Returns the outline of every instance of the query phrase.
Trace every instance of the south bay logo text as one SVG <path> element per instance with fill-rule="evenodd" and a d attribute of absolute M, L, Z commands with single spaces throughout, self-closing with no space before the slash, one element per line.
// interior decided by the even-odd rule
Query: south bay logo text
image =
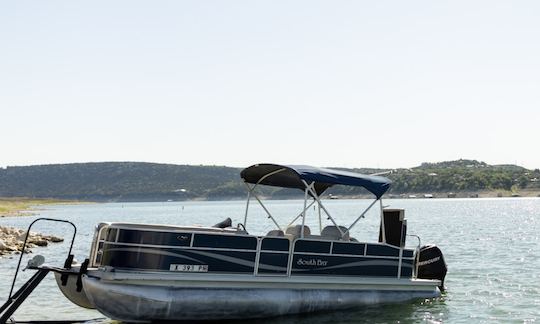
<path fill-rule="evenodd" d="M 301 258 L 297 260 L 297 265 L 306 266 L 326 266 L 328 262 L 328 261 L 323 260 L 319 259 L 310 259 L 306 260 Z"/>

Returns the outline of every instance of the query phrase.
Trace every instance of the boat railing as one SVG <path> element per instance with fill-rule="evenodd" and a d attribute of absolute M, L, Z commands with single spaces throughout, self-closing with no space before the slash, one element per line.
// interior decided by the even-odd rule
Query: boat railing
<path fill-rule="evenodd" d="M 418 240 L 418 244 L 415 249 L 415 260 L 414 265 L 415 263 L 413 274 L 413 278 L 417 278 L 418 270 L 418 263 L 421 245 L 421 240 L 420 236 L 412 234 L 408 234 L 405 236 L 408 236 L 416 238 Z"/>
<path fill-rule="evenodd" d="M 185 227 L 168 227 L 169 231 L 165 231 L 162 227 L 155 228 L 151 225 L 126 226 L 121 223 L 101 223 L 96 229 L 92 246 L 90 267 L 93 268 L 111 265 L 103 261 L 104 251 L 109 244 L 133 247 L 139 247 L 150 246 L 154 248 L 197 250 L 204 250 L 213 249 L 215 253 L 228 252 L 254 253 L 254 262 L 253 275 L 280 275 L 291 276 L 294 269 L 293 262 L 297 254 L 318 255 L 325 257 L 341 257 L 388 258 L 396 262 L 396 278 L 402 278 L 402 268 L 406 262 L 410 272 L 403 272 L 403 275 L 409 278 L 415 272 L 413 256 L 414 252 L 412 248 L 406 249 L 404 245 L 398 246 L 384 242 L 360 242 L 354 239 L 342 239 L 336 229 L 334 236 L 314 235 L 305 232 L 303 236 L 297 231 L 290 233 L 284 233 L 277 230 L 273 230 L 277 235 L 250 235 L 239 233 L 244 231 L 217 231 L 213 228 Z M 266 266 L 265 271 L 261 271 L 260 263 L 267 263 L 262 259 L 282 255 L 283 263 L 283 271 L 269 270 Z M 147 241 L 144 237 L 149 237 L 150 232 L 163 233 L 159 235 L 169 235 L 181 237 L 187 244 L 169 244 L 168 239 Z M 230 240 L 236 241 L 234 237 L 238 238 L 242 237 L 251 239 L 250 247 L 233 247 Z M 318 242 L 327 247 L 323 251 L 306 241 Z M 302 229 L 301 225 L 296 225 L 295 229 Z M 304 230 L 309 230 L 308 226 L 304 225 Z M 284 258 L 283 254 L 287 254 L 286 263 Z M 137 266 L 131 263 L 128 268 Z M 132 233 L 123 233 L 124 229 Z M 218 235 L 221 239 L 213 238 Z M 107 260 L 111 259 L 109 254 Z M 300 243 L 303 247 L 299 248 Z"/>
<path fill-rule="evenodd" d="M 72 268 L 72 264 L 75 256 L 72 254 L 74 241 L 77 233 L 77 228 L 72 222 L 65 220 L 49 218 L 37 218 L 31 223 L 26 231 L 25 237 L 9 293 L 7 300 L 0 308 L 0 323 L 6 323 L 11 316 L 34 290 L 42 281 L 52 268 L 39 268 L 46 261 L 43 256 L 37 255 L 28 262 L 28 266 L 22 270 L 31 269 L 39 270 L 14 293 L 14 290 L 17 280 L 23 257 L 28 253 L 27 249 L 28 240 L 30 236 L 32 227 L 38 222 L 51 222 L 68 224 L 72 227 L 73 233 L 65 262 L 63 268 L 58 268 L 62 274 L 61 281 L 64 286 L 67 283 L 68 277 L 66 270 L 68 271 Z"/>
<path fill-rule="evenodd" d="M 90 252 L 89 258 L 90 262 L 89 263 L 89 267 L 99 267 L 101 263 L 101 259 L 103 246 L 106 240 L 106 236 L 107 232 L 106 231 L 111 223 L 107 222 L 101 222 L 96 226 Z"/>

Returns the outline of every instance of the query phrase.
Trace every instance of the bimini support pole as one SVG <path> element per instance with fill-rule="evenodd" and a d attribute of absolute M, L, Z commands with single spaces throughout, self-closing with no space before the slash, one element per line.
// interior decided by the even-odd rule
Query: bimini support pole
<path fill-rule="evenodd" d="M 267 174 L 262 177 L 261 177 L 251 188 L 247 182 L 244 182 L 244 183 L 248 189 L 248 194 L 247 198 L 245 214 L 244 221 L 244 228 L 246 228 L 247 218 L 248 214 L 248 210 L 251 196 L 253 195 L 261 205 L 268 215 L 276 225 L 280 231 L 282 229 L 281 228 L 266 208 L 261 201 L 254 192 L 254 190 L 257 186 L 259 184 L 265 179 L 270 176 L 286 170 L 285 168 L 281 168 L 279 169 L 274 171 Z"/>
<path fill-rule="evenodd" d="M 258 196 L 256 194 L 252 193 L 252 196 L 256 199 L 267 214 L 268 215 L 268 219 L 269 217 L 277 227 L 280 230 L 282 230 L 278 223 L 277 222 L 271 214 L 270 212 L 262 202 Z"/>
<path fill-rule="evenodd" d="M 349 233 L 350 231 L 362 217 L 363 219 L 365 215 L 372 207 L 377 201 L 379 199 L 375 199 L 362 213 L 360 216 L 358 216 L 356 220 L 350 225 L 345 233 Z"/>
<path fill-rule="evenodd" d="M 302 217 L 303 213 L 303 211 L 299 213 L 287 226 L 290 226 L 295 223 L 298 218 Z M 308 204 L 307 206 L 308 210 L 316 201 L 314 200 Z"/>
<path fill-rule="evenodd" d="M 324 206 L 321 201 L 319 196 L 316 193 L 312 187 L 308 185 L 306 181 L 302 180 L 306 187 L 308 189 L 312 196 L 317 202 L 320 208 L 322 208 L 325 213 L 327 216 L 338 230 L 343 238 L 345 234 L 338 225 Z"/>
<path fill-rule="evenodd" d="M 305 219 L 306 218 L 307 210 L 308 189 L 312 186 L 311 185 L 306 187 L 305 191 L 304 204 L 304 208 L 302 213 L 302 217 L 301 234 L 301 238 L 304 238 Z"/>
<path fill-rule="evenodd" d="M 245 214 L 244 221 L 243 225 L 245 229 L 246 227 L 247 220 L 248 214 L 248 210 L 251 197 L 251 193 L 252 191 L 248 184 L 244 182 L 244 183 L 248 189 L 247 199 L 246 203 Z"/>
<path fill-rule="evenodd" d="M 321 214 L 321 210 L 320 206 L 317 206 L 318 212 L 319 228 L 319 233 L 322 233 L 322 225 Z"/>

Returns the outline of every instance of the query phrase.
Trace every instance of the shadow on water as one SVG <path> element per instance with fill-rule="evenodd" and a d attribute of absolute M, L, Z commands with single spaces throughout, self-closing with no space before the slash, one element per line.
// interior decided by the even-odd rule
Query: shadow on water
<path fill-rule="evenodd" d="M 444 294 L 443 297 L 433 299 L 419 300 L 407 303 L 372 305 L 366 306 L 361 309 L 356 309 L 336 311 L 284 316 L 262 319 L 236 320 L 219 321 L 220 324 L 230 324 L 234 323 L 243 324 L 316 324 L 339 323 L 347 322 L 352 323 L 416 323 L 420 322 L 437 323 L 441 323 L 447 320 L 448 316 Z M 196 323 L 200 324 L 215 323 L 214 321 L 186 321 L 180 323 Z M 174 322 L 155 322 L 153 323 L 169 324 Z"/>

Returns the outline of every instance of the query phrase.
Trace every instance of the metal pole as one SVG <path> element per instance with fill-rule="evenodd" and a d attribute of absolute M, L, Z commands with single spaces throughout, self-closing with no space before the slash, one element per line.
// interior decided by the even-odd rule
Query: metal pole
<path fill-rule="evenodd" d="M 263 209 L 264 209 L 268 216 L 274 223 L 278 228 L 280 230 L 282 230 L 278 223 L 276 221 L 273 217 L 269 211 L 262 202 L 259 198 L 255 193 L 251 194 L 254 196 L 259 203 Z"/>
<path fill-rule="evenodd" d="M 304 180 L 302 180 L 306 187 L 310 192 L 313 197 L 318 203 L 320 207 L 321 207 L 328 217 L 336 227 L 342 236 L 342 239 L 345 234 L 344 233 L 331 216 L 320 200 L 318 196 Z"/>
<path fill-rule="evenodd" d="M 270 176 L 271 176 L 280 172 L 287 170 L 286 168 L 281 168 L 277 170 L 276 170 L 265 175 L 258 180 L 256 184 L 257 185 Z"/>
<path fill-rule="evenodd" d="M 303 215 L 303 211 L 299 213 L 288 225 L 289 226 L 290 226 L 299 218 Z M 312 206 L 316 201 L 315 200 L 311 202 L 307 207 L 308 208 Z"/>
<path fill-rule="evenodd" d="M 372 207 L 377 201 L 377 199 L 373 201 L 364 211 L 349 227 L 345 233 L 348 233 L 353 226 L 362 218 L 364 217 L 364 216 Z"/>
<path fill-rule="evenodd" d="M 304 233 L 305 221 L 307 210 L 306 210 L 308 194 L 308 191 L 309 185 L 305 190 L 304 207 L 302 219 L 301 232 L 301 238 L 304 238 Z"/>
<path fill-rule="evenodd" d="M 318 213 L 319 223 L 320 235 L 322 232 L 322 226 L 321 213 L 321 209 L 319 205 L 317 205 Z M 315 203 L 315 198 L 314 201 Z"/>
<path fill-rule="evenodd" d="M 71 254 L 77 230 L 76 226 L 72 222 L 64 220 L 47 218 L 38 218 L 33 221 L 29 226 L 26 233 L 25 238 L 19 260 L 17 265 L 15 274 L 13 280 L 8 298 L 11 299 L 13 291 L 17 277 L 19 271 L 23 256 L 25 252 L 27 241 L 32 227 L 36 222 L 41 221 L 46 221 L 59 222 L 66 223 L 72 226 L 74 230 L 68 254 L 68 258 Z"/>
<path fill-rule="evenodd" d="M 244 228 L 246 228 L 247 219 L 248 213 L 248 209 L 252 192 L 253 192 L 257 185 L 270 176 L 271 176 L 287 169 L 285 168 L 281 168 L 279 169 L 274 171 L 267 174 L 262 177 L 255 183 L 253 187 L 250 187 L 247 182 L 244 182 L 244 183 L 248 189 L 248 195 L 247 199 L 246 206 L 244 221 Z M 253 194 L 261 205 L 265 210 L 269 216 L 274 222 L 281 231 L 280 227 L 277 223 L 266 208 L 255 194 Z"/>
<path fill-rule="evenodd" d="M 251 195 L 252 189 L 245 181 L 244 183 L 248 189 L 247 199 L 245 211 L 244 224 L 243 222 L 244 228 L 246 228 L 247 219 L 248 215 L 248 211 Z"/>

